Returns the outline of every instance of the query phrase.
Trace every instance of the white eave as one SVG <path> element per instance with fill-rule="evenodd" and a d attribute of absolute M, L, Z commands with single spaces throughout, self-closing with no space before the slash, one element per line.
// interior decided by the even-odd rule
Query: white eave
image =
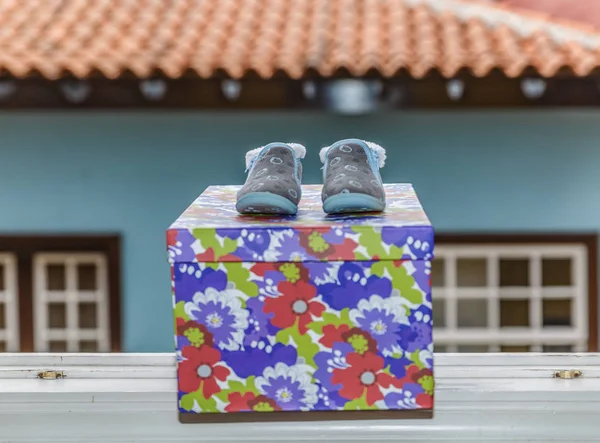
<path fill-rule="evenodd" d="M 436 442 L 449 441 L 474 442 L 559 442 L 598 441 L 600 401 L 600 356 L 596 354 L 442 354 L 435 357 L 436 392 L 435 397 L 435 417 L 430 420 L 393 420 L 204 424 L 181 424 L 177 421 L 175 359 L 171 354 L 107 354 L 101 355 L 0 354 L 0 443 L 47 442 L 57 443 L 158 442 L 262 443 L 267 442 Z M 574 379 L 556 378 L 556 370 L 579 370 L 582 376 Z M 46 371 L 61 372 L 66 378 L 40 379 L 40 373 Z"/>

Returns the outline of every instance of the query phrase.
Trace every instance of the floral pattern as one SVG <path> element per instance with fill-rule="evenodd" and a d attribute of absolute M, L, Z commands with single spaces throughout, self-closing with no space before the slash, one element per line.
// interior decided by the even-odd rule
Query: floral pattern
<path fill-rule="evenodd" d="M 429 409 L 433 407 L 432 307 L 430 281 L 433 252 L 433 230 L 410 185 L 386 185 L 388 205 L 384 214 L 325 216 L 321 209 L 320 186 L 303 186 L 303 197 L 297 217 L 240 216 L 233 207 L 238 186 L 211 187 L 168 229 L 167 236 L 175 320 L 174 330 L 178 370 L 178 400 L 182 413 L 213 413 L 390 409 Z"/>
<path fill-rule="evenodd" d="M 433 408 L 432 320 L 429 290 L 416 283 L 430 266 L 409 261 L 361 261 L 351 262 L 325 262 L 180 263 L 173 267 L 180 411 L 188 413 L 303 411 L 319 410 L 410 409 Z M 318 283 L 312 276 L 317 274 L 323 277 Z"/>
<path fill-rule="evenodd" d="M 317 185 L 304 185 L 302 199 L 297 216 L 275 216 L 239 215 L 235 208 L 237 186 L 211 186 L 172 224 L 167 233 L 168 254 L 170 263 L 254 261 L 252 262 L 297 262 L 347 260 L 431 260 L 433 252 L 433 229 L 410 184 L 385 184 L 387 207 L 385 212 L 380 214 L 344 215 L 327 215 L 322 211 L 320 197 L 321 187 Z"/>

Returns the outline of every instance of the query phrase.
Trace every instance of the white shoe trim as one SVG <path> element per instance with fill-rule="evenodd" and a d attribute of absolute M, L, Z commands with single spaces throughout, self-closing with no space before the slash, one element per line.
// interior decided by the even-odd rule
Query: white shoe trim
<path fill-rule="evenodd" d="M 306 156 L 306 149 L 303 145 L 296 143 L 283 143 L 293 149 L 297 158 L 302 159 Z M 253 160 L 258 156 L 265 146 L 264 146 L 251 150 L 247 152 L 245 157 L 246 163 L 246 168 L 249 168 Z"/>
<path fill-rule="evenodd" d="M 369 148 L 377 153 L 378 159 L 378 164 L 379 168 L 384 167 L 386 158 L 386 150 L 381 146 L 375 143 L 367 141 L 363 141 Z M 328 146 L 321 149 L 319 154 L 321 162 L 325 165 L 327 153 L 331 146 Z"/>

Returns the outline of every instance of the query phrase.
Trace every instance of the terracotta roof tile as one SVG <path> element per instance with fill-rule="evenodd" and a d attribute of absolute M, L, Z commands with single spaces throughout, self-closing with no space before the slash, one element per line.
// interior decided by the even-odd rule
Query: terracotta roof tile
<path fill-rule="evenodd" d="M 575 75 L 584 76 L 600 66 L 600 31 L 588 25 L 580 25 L 555 19 L 543 14 L 478 0 L 96 0 L 0 0 L 0 71 L 20 78 L 37 73 L 52 80 L 68 75 L 84 78 L 97 72 L 109 78 L 116 78 L 129 71 L 141 79 L 159 73 L 175 79 L 190 72 L 206 79 L 222 71 L 235 79 L 252 71 L 266 79 L 282 71 L 291 78 L 301 78 L 308 70 L 328 77 L 342 68 L 357 76 L 376 71 L 387 78 L 405 70 L 417 79 L 436 69 L 444 76 L 451 77 L 463 68 L 483 77 L 496 68 L 511 77 L 518 76 L 528 67 L 534 67 L 542 76 L 553 76 L 562 68 L 570 68 Z"/>

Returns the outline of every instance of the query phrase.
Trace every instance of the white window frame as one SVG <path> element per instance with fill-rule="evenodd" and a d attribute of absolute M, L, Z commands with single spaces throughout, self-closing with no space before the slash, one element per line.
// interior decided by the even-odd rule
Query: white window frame
<path fill-rule="evenodd" d="M 88 340 L 97 342 L 97 352 L 109 352 L 111 346 L 109 308 L 110 299 L 109 294 L 107 266 L 107 257 L 101 253 L 73 253 L 38 253 L 33 255 L 33 289 L 34 325 L 34 345 L 36 352 L 48 352 L 50 341 L 65 341 L 67 345 L 67 352 L 80 352 L 79 341 Z M 96 266 L 96 290 L 78 290 L 77 285 L 77 266 L 81 264 L 90 264 Z M 65 290 L 48 290 L 46 269 L 49 264 L 65 265 L 66 280 Z M 48 303 L 64 303 L 66 307 L 66 329 L 49 328 L 48 321 Z M 96 329 L 80 329 L 78 304 L 83 302 L 96 304 Z"/>
<path fill-rule="evenodd" d="M 444 260 L 444 286 L 432 288 L 432 299 L 445 301 L 445 327 L 434 327 L 434 344 L 444 346 L 448 352 L 456 352 L 460 345 L 488 345 L 490 352 L 499 352 L 502 345 L 528 345 L 532 352 L 540 352 L 544 345 L 572 345 L 574 352 L 585 352 L 588 348 L 589 332 L 588 317 L 587 248 L 579 243 L 569 244 L 488 244 L 483 243 L 470 245 L 458 244 L 445 244 L 436 246 L 435 257 Z M 487 286 L 481 288 L 457 287 L 456 276 L 456 259 L 477 258 L 485 259 L 487 264 Z M 458 328 L 457 323 L 458 316 L 457 309 L 458 299 L 487 299 L 487 310 L 488 326 L 484 328 Z M 530 285 L 526 287 L 514 287 L 504 288 L 499 286 L 499 259 L 528 259 L 529 265 Z M 571 259 L 572 286 L 560 287 L 543 287 L 541 266 L 542 258 Z M 529 327 L 499 327 L 500 299 L 529 299 Z M 542 327 L 542 299 L 562 299 L 566 297 L 571 300 L 571 327 Z"/>
<path fill-rule="evenodd" d="M 20 349 L 19 324 L 18 284 L 17 259 L 14 254 L 1 252 L 0 255 L 0 264 L 4 273 L 4 289 L 0 289 L 0 301 L 4 306 L 4 320 L 5 328 L 0 330 L 0 341 L 5 342 L 5 348 L 7 352 L 18 352 Z"/>

